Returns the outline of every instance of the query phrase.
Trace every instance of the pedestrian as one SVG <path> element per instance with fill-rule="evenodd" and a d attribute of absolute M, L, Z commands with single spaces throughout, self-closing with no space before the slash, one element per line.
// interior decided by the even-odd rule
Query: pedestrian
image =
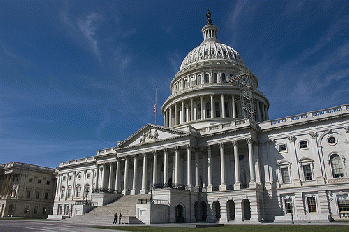
<path fill-rule="evenodd" d="M 113 224 L 117 224 L 118 216 L 118 214 L 116 212 L 114 215 L 114 219 Z"/>
<path fill-rule="evenodd" d="M 119 218 L 119 225 L 121 222 L 122 215 L 120 211 Z"/>

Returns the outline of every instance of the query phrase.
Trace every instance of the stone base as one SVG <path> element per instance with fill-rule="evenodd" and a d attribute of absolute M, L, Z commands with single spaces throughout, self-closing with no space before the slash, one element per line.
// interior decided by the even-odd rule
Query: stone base
<path fill-rule="evenodd" d="M 140 189 L 140 194 L 147 194 L 149 192 L 147 190 L 143 189 L 141 191 Z"/>
<path fill-rule="evenodd" d="M 128 195 L 130 193 L 129 190 L 123 190 L 122 193 L 124 195 Z"/>
<path fill-rule="evenodd" d="M 208 185 L 207 188 L 207 192 L 212 192 L 213 190 L 213 186 L 212 185 Z"/>
<path fill-rule="evenodd" d="M 240 190 L 241 188 L 241 183 L 239 182 L 237 183 L 235 183 L 234 186 L 234 190 Z"/>
<path fill-rule="evenodd" d="M 136 195 L 136 190 L 134 189 L 132 189 L 130 193 L 130 195 Z"/>
<path fill-rule="evenodd" d="M 250 182 L 249 185 L 250 190 L 251 189 L 255 189 L 257 186 L 256 182 Z"/>
<path fill-rule="evenodd" d="M 227 186 L 225 184 L 221 184 L 219 187 L 219 191 L 226 191 L 227 190 Z"/>
<path fill-rule="evenodd" d="M 200 187 L 199 186 L 195 186 L 194 188 L 194 192 L 199 192 L 200 191 Z"/>

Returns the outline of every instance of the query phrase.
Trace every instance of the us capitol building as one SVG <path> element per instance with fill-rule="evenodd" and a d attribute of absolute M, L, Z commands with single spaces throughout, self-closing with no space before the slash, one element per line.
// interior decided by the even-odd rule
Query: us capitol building
<path fill-rule="evenodd" d="M 144 223 L 181 222 L 195 222 L 200 221 L 225 223 L 248 221 L 322 221 L 335 220 L 349 217 L 349 170 L 346 162 L 349 158 L 349 105 L 344 105 L 269 121 L 268 110 L 270 105 L 268 99 L 258 88 L 258 79 L 245 64 L 239 53 L 229 46 L 221 43 L 217 38 L 218 27 L 212 24 L 211 13 L 207 12 L 207 23 L 202 29 L 204 41 L 188 53 L 170 84 L 171 93 L 161 108 L 164 119 L 164 126 L 148 124 L 114 147 L 96 151 L 98 155 L 61 163 L 56 170 L 57 184 L 52 218 L 58 218 L 93 215 L 113 214 L 122 210 L 125 220 L 136 219 Z M 111 207 L 124 199 L 124 206 Z M 132 209 L 126 212 L 125 204 Z"/>

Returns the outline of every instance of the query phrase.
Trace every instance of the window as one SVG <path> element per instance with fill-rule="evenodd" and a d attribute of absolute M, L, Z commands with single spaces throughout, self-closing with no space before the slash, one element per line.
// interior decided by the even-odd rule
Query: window
<path fill-rule="evenodd" d="M 307 201 L 308 209 L 309 213 L 313 213 L 317 212 L 316 209 L 316 202 L 315 197 L 307 197 Z"/>
<path fill-rule="evenodd" d="M 63 210 L 62 209 L 62 204 L 58 204 L 57 215 L 62 215 L 63 211 L 62 213 Z"/>
<path fill-rule="evenodd" d="M 209 76 L 210 75 L 206 74 L 204 76 L 204 83 L 209 83 Z"/>
<path fill-rule="evenodd" d="M 226 77 L 224 73 L 222 73 L 221 76 L 221 80 L 222 84 L 224 82 L 226 82 Z"/>
<path fill-rule="evenodd" d="M 228 102 L 226 102 L 224 103 L 225 113 L 225 117 L 229 117 L 229 107 Z"/>
<path fill-rule="evenodd" d="M 286 152 L 287 151 L 287 147 L 286 144 L 279 144 L 278 148 L 279 152 Z"/>
<path fill-rule="evenodd" d="M 80 197 L 81 191 L 81 185 L 77 185 L 76 190 L 76 197 Z"/>
<path fill-rule="evenodd" d="M 67 193 L 67 198 L 70 198 L 71 196 L 71 190 L 72 190 L 71 186 L 68 186 Z"/>
<path fill-rule="evenodd" d="M 72 180 L 72 175 L 69 175 L 69 180 Z"/>
<path fill-rule="evenodd" d="M 281 168 L 281 172 L 282 178 L 283 183 L 290 183 L 289 171 L 288 167 L 283 167 L 285 168 Z"/>
<path fill-rule="evenodd" d="M 197 84 L 200 85 L 201 83 L 201 75 L 198 75 L 197 78 Z"/>
<path fill-rule="evenodd" d="M 63 176 L 63 181 L 65 181 L 66 180 L 66 176 Z"/>
<path fill-rule="evenodd" d="M 338 154 L 335 154 L 331 156 L 330 161 L 332 168 L 332 172 L 333 178 L 337 178 L 342 177 L 344 176 L 343 167 L 342 161 Z"/>
<path fill-rule="evenodd" d="M 216 117 L 221 117 L 220 106 L 219 102 L 215 102 L 215 105 Z"/>
<path fill-rule="evenodd" d="M 91 175 L 90 173 L 87 173 L 87 179 L 90 179 Z"/>
<path fill-rule="evenodd" d="M 293 209 L 292 200 L 291 198 L 287 198 L 289 199 L 285 199 L 285 213 L 288 214 L 292 214 Z"/>
<path fill-rule="evenodd" d="M 214 73 L 214 83 L 217 83 L 217 73 Z"/>
<path fill-rule="evenodd" d="M 63 185 L 61 188 L 61 196 L 59 197 L 63 198 L 64 196 L 65 191 L 65 187 Z"/>
<path fill-rule="evenodd" d="M 327 140 L 330 145 L 335 145 L 336 144 L 336 140 L 335 137 L 332 136 L 327 139 L 329 140 Z"/>
<path fill-rule="evenodd" d="M 211 117 L 211 106 L 209 101 L 206 105 L 206 117 L 209 118 Z"/>
<path fill-rule="evenodd" d="M 26 198 L 30 198 L 30 194 L 31 196 L 30 192 L 31 194 L 30 190 L 27 190 L 26 193 Z"/>
<path fill-rule="evenodd" d="M 311 165 L 309 164 L 305 164 L 307 165 L 303 165 L 303 171 L 305 180 L 312 180 L 312 174 Z"/>
<path fill-rule="evenodd" d="M 50 181 L 46 181 L 46 184 L 49 185 L 50 185 Z"/>
<path fill-rule="evenodd" d="M 33 180 L 34 179 L 29 179 L 29 182 L 32 182 Z"/>
<path fill-rule="evenodd" d="M 38 180 L 38 183 L 41 183 L 41 180 Z"/>
<path fill-rule="evenodd" d="M 37 191 L 36 194 L 36 199 L 39 199 L 40 197 L 40 192 Z"/>
<path fill-rule="evenodd" d="M 299 144 L 300 148 L 300 149 L 304 149 L 308 148 L 308 141 L 306 140 L 302 140 L 302 142 L 301 140 Z"/>
<path fill-rule="evenodd" d="M 34 209 L 33 213 L 36 214 L 37 214 L 38 208 L 39 207 L 35 206 Z"/>
<path fill-rule="evenodd" d="M 24 210 L 24 214 L 30 213 L 29 212 L 29 206 L 25 206 Z"/>
<path fill-rule="evenodd" d="M 49 194 L 48 192 L 47 192 L 45 192 L 44 200 L 45 198 L 47 201 Z"/>
<path fill-rule="evenodd" d="M 340 197 L 338 200 L 338 206 L 340 217 L 341 218 L 349 218 L 349 199 L 343 198 L 345 197 Z"/>

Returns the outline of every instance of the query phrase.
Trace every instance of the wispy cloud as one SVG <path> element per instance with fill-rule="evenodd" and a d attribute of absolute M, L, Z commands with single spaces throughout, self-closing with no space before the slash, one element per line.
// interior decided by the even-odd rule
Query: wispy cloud
<path fill-rule="evenodd" d="M 78 19 L 78 23 L 77 23 L 79 28 L 85 37 L 88 41 L 95 55 L 99 58 L 100 62 L 101 62 L 100 52 L 98 48 L 98 43 L 96 39 L 94 37 L 96 28 L 93 23 L 101 18 L 96 14 L 98 13 L 92 13 L 84 19 Z"/>

